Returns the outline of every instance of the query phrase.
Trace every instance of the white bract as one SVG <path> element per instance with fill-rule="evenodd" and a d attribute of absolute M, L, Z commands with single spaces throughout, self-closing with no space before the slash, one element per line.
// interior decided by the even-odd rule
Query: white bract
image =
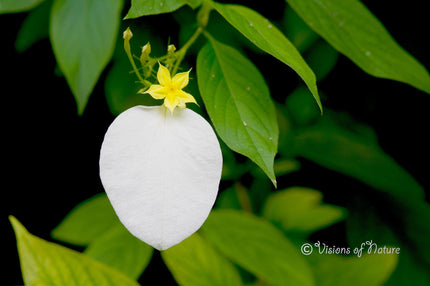
<path fill-rule="evenodd" d="M 120 220 L 132 234 L 157 249 L 164 250 L 180 242 L 199 229 L 209 214 L 217 195 L 222 169 L 222 156 L 220 146 L 214 131 L 208 122 L 192 110 L 179 108 L 172 112 L 167 110 L 165 106 L 150 107 L 136 106 L 125 111 L 116 118 L 107 131 L 102 145 L 100 157 L 100 176 L 107 195 Z"/>

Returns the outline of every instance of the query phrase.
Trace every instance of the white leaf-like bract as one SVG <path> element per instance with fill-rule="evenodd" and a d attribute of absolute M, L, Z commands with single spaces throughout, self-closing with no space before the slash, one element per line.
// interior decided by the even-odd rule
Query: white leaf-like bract
<path fill-rule="evenodd" d="M 152 107 L 136 106 L 125 111 L 116 118 L 106 132 L 100 155 L 100 175 L 104 188 L 113 207 L 124 226 L 135 236 L 158 250 L 164 250 L 182 241 L 199 229 L 209 214 L 217 195 L 222 169 L 222 154 L 218 140 L 210 124 L 194 111 L 187 109 L 176 109 L 172 114 L 163 106 Z"/>

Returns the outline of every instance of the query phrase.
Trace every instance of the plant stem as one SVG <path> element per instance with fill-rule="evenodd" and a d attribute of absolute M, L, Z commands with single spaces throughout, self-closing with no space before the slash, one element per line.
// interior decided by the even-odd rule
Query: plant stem
<path fill-rule="evenodd" d="M 131 64 L 133 68 L 134 72 L 138 78 L 140 82 L 144 85 L 145 85 L 145 81 L 140 74 L 140 72 L 139 72 L 134 60 L 130 52 L 126 50 L 126 53 Z"/>
<path fill-rule="evenodd" d="M 185 56 L 186 52 L 190 46 L 194 43 L 203 31 L 203 28 L 199 26 L 191 37 L 184 45 L 181 49 L 176 52 L 177 56 L 177 58 L 174 66 L 171 72 L 172 75 L 175 75 L 178 69 L 180 64 Z"/>
<path fill-rule="evenodd" d="M 199 26 L 194 33 L 181 49 L 173 53 L 176 58 L 174 61 L 174 64 L 171 70 L 172 76 L 176 74 L 180 64 L 185 56 L 188 49 L 197 39 L 204 30 L 203 28 Z M 141 83 L 146 87 L 147 87 L 151 84 L 142 77 L 136 65 L 130 50 L 129 38 L 124 43 L 124 48 L 126 52 L 128 58 L 132 66 L 134 72 L 138 78 Z M 152 67 L 156 62 L 160 62 L 168 58 L 168 57 L 172 57 L 172 54 L 167 54 L 167 55 L 157 58 L 149 58 L 147 59 L 149 63 L 150 69 L 149 73 L 152 74 Z M 144 68 L 144 64 L 142 62 L 142 68 Z"/>

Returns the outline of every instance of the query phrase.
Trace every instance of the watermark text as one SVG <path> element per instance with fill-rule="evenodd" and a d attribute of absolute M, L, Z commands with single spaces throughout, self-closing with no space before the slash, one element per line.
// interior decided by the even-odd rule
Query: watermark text
<path fill-rule="evenodd" d="M 352 248 L 350 247 L 340 247 L 332 245 L 329 245 L 323 242 L 318 241 L 314 243 L 306 243 L 302 244 L 301 249 L 301 253 L 304 255 L 309 255 L 315 252 L 315 253 L 331 255 L 333 254 L 340 255 L 350 255 L 352 254 L 360 258 L 364 253 L 371 254 L 378 254 L 382 255 L 387 254 L 400 254 L 400 247 L 395 247 L 383 245 L 384 246 L 379 246 L 371 240 L 367 241 L 363 242 L 357 247 Z"/>

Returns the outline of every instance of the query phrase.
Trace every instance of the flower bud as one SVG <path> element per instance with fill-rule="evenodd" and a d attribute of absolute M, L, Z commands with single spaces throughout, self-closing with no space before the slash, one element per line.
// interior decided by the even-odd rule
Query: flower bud
<path fill-rule="evenodd" d="M 129 57 L 131 56 L 130 45 L 129 41 L 133 36 L 132 32 L 131 32 L 130 28 L 127 28 L 123 33 L 124 45 L 124 49 Z"/>
<path fill-rule="evenodd" d="M 133 36 L 133 35 L 129 27 L 123 32 L 123 39 L 127 41 L 129 41 Z"/>
<path fill-rule="evenodd" d="M 173 54 L 176 50 L 176 49 L 175 45 L 172 44 L 168 46 L 168 54 Z"/>
<path fill-rule="evenodd" d="M 151 46 L 149 42 L 144 46 L 142 48 L 142 52 L 140 57 L 140 61 L 143 66 L 145 63 L 149 58 L 149 56 L 151 52 Z"/>

